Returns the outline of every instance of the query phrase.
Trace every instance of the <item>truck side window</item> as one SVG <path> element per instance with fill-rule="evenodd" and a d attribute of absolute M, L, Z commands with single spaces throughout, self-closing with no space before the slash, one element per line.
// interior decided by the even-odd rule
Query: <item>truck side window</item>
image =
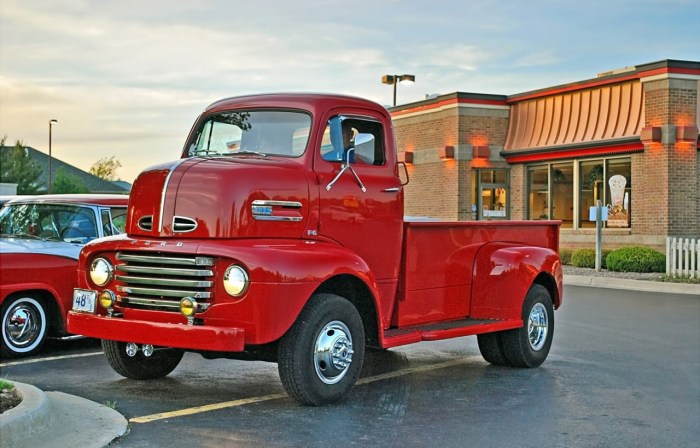
<path fill-rule="evenodd" d="M 384 145 L 382 124 L 373 120 L 343 117 L 333 117 L 328 123 L 323 135 L 320 150 L 323 159 L 332 162 L 342 162 L 345 158 L 345 154 L 350 148 L 355 149 L 350 160 L 351 164 L 366 165 L 384 165 L 386 159 Z M 331 131 L 334 120 L 341 123 L 343 137 L 341 142 L 339 138 L 335 139 L 331 138 Z"/>

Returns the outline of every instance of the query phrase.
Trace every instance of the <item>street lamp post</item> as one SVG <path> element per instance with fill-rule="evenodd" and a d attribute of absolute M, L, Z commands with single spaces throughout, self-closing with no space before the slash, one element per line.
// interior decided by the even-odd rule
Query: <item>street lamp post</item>
<path fill-rule="evenodd" d="M 51 194 L 52 184 L 52 126 L 59 122 L 55 119 L 49 119 L 49 147 L 48 170 L 48 181 L 47 192 Z"/>
<path fill-rule="evenodd" d="M 402 75 L 384 75 L 382 78 L 382 83 L 387 84 L 393 85 L 393 106 L 396 106 L 397 82 L 415 82 L 415 75 L 404 74 Z"/>

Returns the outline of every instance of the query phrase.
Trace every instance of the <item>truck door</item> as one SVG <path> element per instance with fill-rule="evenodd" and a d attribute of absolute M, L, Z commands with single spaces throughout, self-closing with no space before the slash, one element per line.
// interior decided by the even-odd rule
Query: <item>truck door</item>
<path fill-rule="evenodd" d="M 314 164 L 319 183 L 320 211 L 319 235 L 336 241 L 340 244 L 353 250 L 367 262 L 379 283 L 384 285 L 382 294 L 387 293 L 393 297 L 399 273 L 403 219 L 403 191 L 397 171 L 395 155 L 387 150 L 393 147 L 380 119 L 367 116 L 345 115 L 334 115 L 328 122 L 320 145 L 315 149 Z"/>

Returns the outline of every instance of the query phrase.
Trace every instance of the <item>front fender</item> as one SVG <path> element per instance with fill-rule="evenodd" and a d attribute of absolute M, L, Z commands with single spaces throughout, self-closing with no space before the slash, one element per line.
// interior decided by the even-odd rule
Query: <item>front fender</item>
<path fill-rule="evenodd" d="M 471 316 L 477 318 L 520 319 L 523 301 L 530 287 L 536 280 L 544 282 L 546 286 L 550 286 L 554 308 L 561 306 L 563 277 L 561 263 L 557 252 L 548 248 L 524 246 L 513 243 L 494 243 L 485 244 L 477 253 L 473 273 Z"/>
<path fill-rule="evenodd" d="M 325 280 L 336 276 L 349 275 L 357 278 L 365 284 L 376 302 L 379 295 L 379 289 L 376 279 L 363 259 L 353 252 L 333 243 L 292 239 L 241 239 L 151 240 L 123 237 L 85 246 L 80 255 L 80 284 L 88 288 L 86 268 L 95 256 L 106 254 L 114 260 L 114 252 L 126 251 L 143 253 L 193 254 L 218 258 L 215 269 L 214 301 L 209 309 L 199 315 L 207 326 L 242 328 L 245 332 L 245 345 L 256 345 L 268 343 L 278 339 L 288 331 L 311 296 Z M 236 298 L 227 295 L 223 288 L 221 276 L 230 263 L 241 264 L 249 272 L 250 286 L 244 296 Z M 178 314 L 170 313 L 159 317 L 165 321 L 177 322 L 185 319 Z M 124 317 L 138 313 L 127 310 Z"/>

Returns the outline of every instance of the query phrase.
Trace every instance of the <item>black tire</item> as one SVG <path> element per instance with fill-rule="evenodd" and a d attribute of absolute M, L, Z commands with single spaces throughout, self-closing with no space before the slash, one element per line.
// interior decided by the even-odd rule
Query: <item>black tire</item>
<path fill-rule="evenodd" d="M 289 331 L 281 339 L 278 352 L 278 370 L 282 384 L 289 395 L 302 404 L 319 406 L 339 401 L 347 396 L 359 377 L 364 360 L 365 342 L 363 323 L 357 309 L 347 300 L 334 294 L 317 294 L 312 296 Z"/>
<path fill-rule="evenodd" d="M 145 380 L 165 377 L 177 367 L 184 354 L 183 350 L 175 349 L 156 349 L 150 357 L 144 356 L 142 351 L 138 351 L 132 358 L 126 352 L 126 343 L 117 341 L 106 340 L 102 340 L 102 344 L 103 350 L 109 363 L 114 370 L 121 375 L 127 378 L 139 380 Z"/>
<path fill-rule="evenodd" d="M 523 327 L 518 329 L 501 332 L 501 338 L 503 352 L 510 366 L 531 368 L 540 366 L 547 357 L 551 346 L 554 330 L 554 317 L 551 297 L 547 289 L 542 285 L 534 284 L 528 292 L 524 300 L 522 313 Z"/>
<path fill-rule="evenodd" d="M 477 335 L 478 347 L 483 358 L 489 363 L 495 365 L 507 365 L 508 362 L 504 354 L 501 339 L 501 332 L 496 332 Z"/>
<path fill-rule="evenodd" d="M 0 309 L 2 338 L 1 339 L 0 352 L 3 357 L 17 357 L 33 355 L 41 349 L 45 341 L 48 330 L 48 313 L 44 301 L 36 294 L 21 294 L 6 298 Z"/>

